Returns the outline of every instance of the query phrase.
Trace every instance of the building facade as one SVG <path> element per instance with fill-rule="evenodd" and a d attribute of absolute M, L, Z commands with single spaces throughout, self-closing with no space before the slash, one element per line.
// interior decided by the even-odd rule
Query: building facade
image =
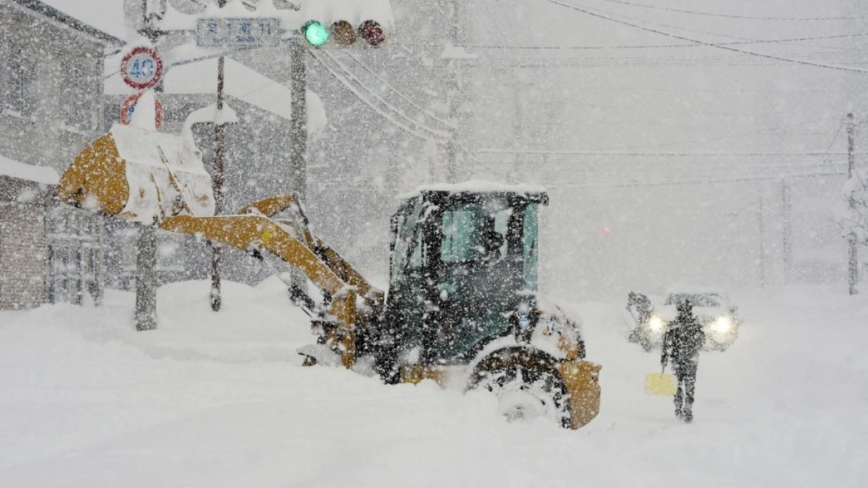
<path fill-rule="evenodd" d="M 100 295 L 101 255 L 99 248 L 101 222 L 99 218 L 57 204 L 52 196 L 57 177 L 82 149 L 103 131 L 103 62 L 107 48 L 121 46 L 120 40 L 37 0 L 0 0 L 0 159 L 0 309 L 32 308 L 46 302 L 62 301 L 80 303 L 90 291 L 97 300 Z"/>

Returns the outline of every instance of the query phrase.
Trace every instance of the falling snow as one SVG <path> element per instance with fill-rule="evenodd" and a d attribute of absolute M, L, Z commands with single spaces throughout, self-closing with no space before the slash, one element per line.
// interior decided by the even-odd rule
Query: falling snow
<path fill-rule="evenodd" d="M 868 397 L 864 340 L 868 315 L 868 150 L 868 4 L 855 0 L 768 0 L 761 2 L 638 0 L 0 0 L 0 392 L 0 486 L 705 486 L 868 487 Z M 660 370 L 660 345 L 683 294 L 691 295 L 704 336 L 691 426 L 674 419 L 671 397 L 646 395 L 642 380 Z M 134 48 L 153 48 L 160 58 L 134 67 L 142 78 L 161 65 L 162 79 L 146 88 L 128 86 L 121 65 Z M 98 163 L 78 177 L 78 194 L 59 183 L 81 152 Z M 216 211 L 231 218 L 193 232 L 163 226 L 173 218 L 208 219 Z M 117 211 L 106 211 L 102 187 L 126 192 Z M 573 381 L 602 389 L 598 413 L 591 389 L 573 389 Z M 350 314 L 353 334 L 329 336 Z M 121 106 L 133 95 L 138 101 L 121 124 Z M 578 430 L 560 429 L 582 414 L 590 417 Z M 135 330 L 149 312 L 157 329 Z M 293 197 L 274 214 L 276 195 Z M 302 367 L 303 354 L 318 361 L 318 367 Z M 222 285 L 211 281 L 215 261 Z"/>

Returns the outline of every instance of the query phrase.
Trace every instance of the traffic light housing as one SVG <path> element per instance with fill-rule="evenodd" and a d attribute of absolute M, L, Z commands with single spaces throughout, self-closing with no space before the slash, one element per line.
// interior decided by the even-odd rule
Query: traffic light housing
<path fill-rule="evenodd" d="M 312 47 L 379 47 L 387 38 L 385 30 L 378 21 L 368 19 L 355 26 L 347 20 L 338 20 L 334 22 L 327 29 L 324 23 L 317 20 L 310 20 L 302 26 L 301 33 L 308 45 Z"/>
<path fill-rule="evenodd" d="M 328 41 L 330 37 L 330 32 L 321 22 L 315 21 L 306 22 L 301 29 L 302 34 L 309 45 L 316 47 L 324 46 Z"/>

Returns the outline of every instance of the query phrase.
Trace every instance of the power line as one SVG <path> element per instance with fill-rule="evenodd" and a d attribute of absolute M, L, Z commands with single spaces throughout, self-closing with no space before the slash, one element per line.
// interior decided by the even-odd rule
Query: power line
<path fill-rule="evenodd" d="M 688 44 L 668 44 L 646 45 L 623 45 L 607 46 L 603 45 L 581 46 L 531 46 L 483 45 L 470 44 L 461 47 L 469 49 L 514 50 L 606 50 L 641 49 L 682 48 L 690 48 L 707 47 L 693 42 Z M 826 36 L 791 38 L 725 42 L 717 44 L 724 46 L 738 45 L 769 44 L 801 42 L 821 40 L 843 39 L 857 37 L 863 37 L 868 36 L 868 33 L 856 33 L 852 34 L 847 34 Z M 430 44 L 432 45 L 420 45 L 429 47 L 441 45 Z"/>
<path fill-rule="evenodd" d="M 824 159 L 829 155 L 831 150 L 833 146 L 837 140 L 844 126 L 846 118 L 842 117 L 837 130 L 825 152 Z M 824 164 L 830 161 L 828 160 L 824 160 Z"/>
<path fill-rule="evenodd" d="M 313 53 L 310 49 L 308 53 L 324 68 L 336 79 L 350 91 L 354 96 L 367 105 L 377 113 L 397 127 L 407 133 L 423 140 L 434 142 L 444 142 L 428 136 L 404 125 L 394 119 L 386 112 L 372 103 L 367 99 L 344 77 L 335 71 L 321 60 L 319 56 Z"/>
<path fill-rule="evenodd" d="M 322 52 L 328 57 L 344 72 L 363 89 L 381 101 L 386 107 L 399 116 L 424 131 L 429 133 L 442 140 L 448 139 L 448 135 L 440 131 L 435 130 L 417 122 L 392 105 L 378 94 L 372 89 L 368 87 L 363 83 L 345 66 L 330 53 L 327 50 Z"/>
<path fill-rule="evenodd" d="M 557 155 L 602 156 L 625 157 L 776 157 L 839 156 L 847 155 L 847 152 L 810 151 L 802 152 L 641 152 L 607 151 L 556 150 L 538 149 L 505 149 L 483 148 L 476 151 L 476 154 L 524 154 Z M 856 155 L 868 155 L 868 152 L 860 152 Z"/>
<path fill-rule="evenodd" d="M 391 90 L 413 107 L 429 116 L 447 127 L 451 129 L 456 129 L 455 125 L 451 123 L 441 119 L 435 114 L 419 106 L 402 93 L 382 79 L 367 66 L 350 53 L 346 54 L 369 73 L 379 82 Z"/>
<path fill-rule="evenodd" d="M 584 8 L 568 4 L 555 0 L 543 0 L 549 3 L 563 7 L 594 17 L 648 32 L 715 48 L 748 55 L 768 59 L 803 65 L 849 72 L 868 73 L 868 70 L 852 67 L 831 65 L 817 62 L 796 59 L 754 52 L 714 43 L 691 38 L 639 25 L 588 10 Z"/>
<path fill-rule="evenodd" d="M 641 8 L 682 13 L 693 15 L 702 16 L 750 20 L 783 21 L 832 21 L 855 20 L 868 18 L 868 16 L 848 16 L 826 17 L 786 17 L 764 16 L 750 16 L 726 14 L 688 10 L 656 6 L 629 2 L 622 0 L 601 0 L 607 2 Z"/>
<path fill-rule="evenodd" d="M 321 60 L 313 51 L 309 50 L 308 53 L 335 78 L 349 90 L 354 95 L 361 101 L 373 109 L 391 123 L 409 134 L 424 140 L 442 145 L 450 141 L 448 138 L 438 137 L 434 138 L 423 135 L 397 121 L 386 112 L 373 104 L 367 99 L 353 86 L 351 82 L 335 71 Z M 326 51 L 322 51 L 338 66 L 345 72 L 361 87 L 376 97 L 393 112 L 412 123 L 413 125 L 437 136 L 443 134 L 437 131 L 415 121 L 401 111 L 390 104 L 367 87 L 336 59 Z M 474 155 L 464 146 L 457 141 L 453 141 L 456 147 L 463 152 L 472 160 L 478 162 Z"/>
<path fill-rule="evenodd" d="M 543 184 L 547 189 L 582 189 L 605 188 L 625 188 L 650 187 L 722 184 L 767 181 L 776 181 L 782 179 L 812 178 L 835 177 L 846 176 L 846 172 L 829 172 L 827 173 L 812 173 L 781 176 L 780 175 L 772 176 L 747 177 L 719 179 L 690 180 L 657 182 L 634 182 L 616 183 L 608 184 L 604 183 L 590 184 L 574 184 L 570 182 L 560 182 L 553 185 Z"/>

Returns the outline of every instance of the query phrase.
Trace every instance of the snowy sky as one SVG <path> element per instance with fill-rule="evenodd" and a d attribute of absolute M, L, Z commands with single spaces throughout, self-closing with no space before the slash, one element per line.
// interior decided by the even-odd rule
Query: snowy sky
<path fill-rule="evenodd" d="M 476 155 L 465 176 L 544 185 L 552 192 L 543 249 L 552 271 L 542 279 L 554 284 L 582 275 L 591 293 L 604 281 L 610 290 L 664 286 L 680 281 L 740 284 L 782 279 L 783 215 L 781 178 L 790 174 L 793 194 L 793 251 L 813 280 L 837 275 L 842 247 L 832 216 L 841 177 L 804 177 L 818 173 L 841 173 L 846 170 L 846 137 L 842 136 L 842 120 L 849 110 L 864 118 L 868 107 L 864 94 L 865 73 L 813 66 L 693 44 L 687 38 L 780 58 L 859 70 L 868 69 L 868 10 L 856 0 L 769 0 L 759 3 L 736 3 L 720 0 L 474 0 L 461 3 L 465 29 L 464 46 L 477 57 L 457 61 L 469 100 L 461 119 L 461 144 Z M 443 160 L 442 147 L 432 158 L 412 137 L 410 141 L 388 120 L 357 99 L 309 59 L 311 89 L 321 94 L 327 110 L 360 113 L 366 124 L 330 117 L 335 132 L 313 164 L 351 160 L 362 169 L 351 182 L 381 182 L 391 171 L 380 154 L 402 161 Z M 445 90 L 417 65 L 401 65 L 408 52 L 430 66 L 437 61 L 419 45 L 443 42 L 447 30 L 434 2 L 426 0 L 392 0 L 398 29 L 392 44 L 378 54 L 358 51 L 354 55 L 421 108 L 441 115 Z M 47 0 L 49 4 L 120 37 L 121 0 Z M 422 123 L 441 128 L 430 116 L 406 105 L 396 94 L 384 88 L 363 96 L 376 101 L 379 95 Z M 286 81 L 281 63 L 263 63 L 256 68 L 272 80 Z M 344 230 L 329 236 L 339 248 L 353 246 L 355 233 Z M 372 144 L 359 128 L 396 136 L 392 142 Z M 360 77 L 368 76 L 345 55 L 337 54 Z M 417 173 L 405 181 L 428 178 L 426 171 L 407 163 Z M 364 218 L 365 224 L 384 231 L 388 223 Z M 176 7 L 189 12 L 189 1 L 170 0 Z M 238 61 L 255 66 L 255 56 L 238 57 Z M 184 84 L 200 82 L 191 69 Z M 857 144 L 868 143 L 865 131 L 858 133 Z M 336 202 L 319 202 L 329 210 Z"/>

